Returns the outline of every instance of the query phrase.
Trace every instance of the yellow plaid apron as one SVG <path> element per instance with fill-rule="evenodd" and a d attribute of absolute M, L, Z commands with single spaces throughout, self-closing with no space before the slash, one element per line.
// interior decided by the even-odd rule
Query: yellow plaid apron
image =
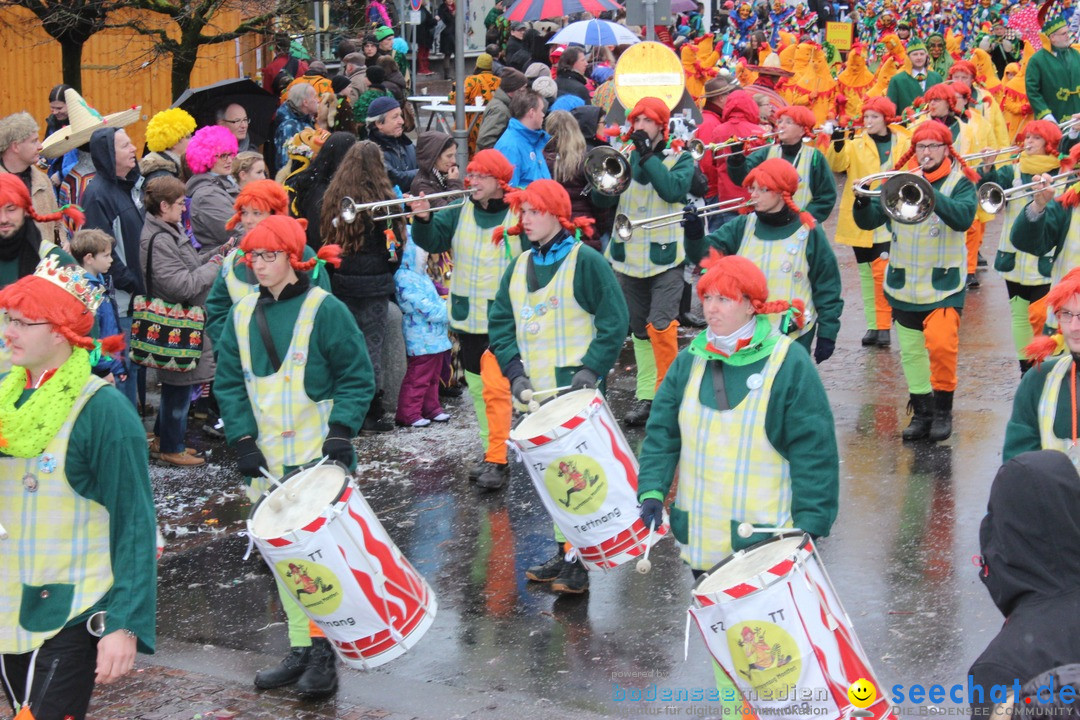
<path fill-rule="evenodd" d="M 241 260 L 241 250 L 237 248 L 230 252 L 223 262 L 221 271 L 231 300 L 234 305 L 243 298 L 258 291 L 258 283 L 249 284 L 243 281 L 237 276 L 237 272 L 246 272 L 247 268 Z"/>
<path fill-rule="evenodd" d="M 1026 203 L 1017 200 L 1006 203 L 1003 211 L 1004 215 L 995 264 L 1007 260 L 1011 261 L 1012 269 L 998 272 L 1005 280 L 1029 286 L 1036 286 L 1050 283 L 1050 276 L 1042 274 L 1040 267 L 1052 268 L 1054 249 L 1042 256 L 1038 256 L 1018 250 L 1011 242 L 1011 231 L 1017 218 L 1024 209 Z M 1018 186 L 1024 182 L 1021 174 L 1017 169 L 1014 173 L 1013 187 Z"/>
<path fill-rule="evenodd" d="M 467 206 L 460 214 L 458 224 L 452 240 L 452 252 L 454 260 L 454 269 L 450 279 L 450 298 L 449 315 L 451 328 L 457 331 L 473 334 L 486 334 L 488 330 L 488 315 L 489 307 L 497 292 L 501 279 L 513 256 L 520 254 L 520 244 L 510 238 L 505 238 L 497 246 L 491 239 L 492 229 L 481 229 L 475 219 L 475 209 Z"/>
<path fill-rule="evenodd" d="M 264 377 L 256 377 L 252 371 L 251 343 L 254 339 L 261 344 L 261 338 L 254 338 L 250 331 L 253 314 L 258 295 L 247 296 L 234 306 L 233 316 L 246 388 L 259 431 L 257 443 L 267 460 L 269 473 L 281 478 L 287 466 L 299 466 L 320 458 L 333 404 L 332 400 L 314 401 L 309 398 L 304 385 L 305 365 L 309 356 L 310 338 L 317 312 L 328 292 L 313 286 L 306 295 L 296 321 L 290 345 L 277 372 Z M 247 495 L 254 501 L 266 490 L 269 481 L 260 477 L 252 479 Z"/>
<path fill-rule="evenodd" d="M 682 549 L 682 558 L 694 569 L 707 570 L 732 551 L 731 533 L 742 521 L 764 526 L 782 527 L 791 524 L 791 488 L 790 465 L 769 442 L 765 429 L 767 407 L 776 375 L 793 341 L 781 336 L 762 370 L 746 380 L 750 391 L 737 407 L 721 411 L 702 405 L 699 399 L 700 386 L 709 361 L 695 355 L 679 410 L 678 419 L 682 442 L 679 465 L 679 484 L 674 505 L 689 514 L 687 544 Z"/>
<path fill-rule="evenodd" d="M 595 335 L 593 316 L 580 307 L 574 295 L 573 289 L 578 256 L 581 246 L 579 241 L 572 248 L 547 286 L 534 292 L 528 292 L 527 270 L 533 250 L 523 253 L 518 259 L 509 283 L 509 294 L 515 318 L 516 340 L 525 371 L 536 391 L 557 388 L 556 368 L 579 366 Z"/>
<path fill-rule="evenodd" d="M 755 233 L 757 215 L 751 212 L 747 217 L 742 241 L 737 254 L 752 260 L 766 276 L 769 288 L 769 301 L 801 299 L 805 302 L 805 323 L 801 329 L 793 331 L 792 335 L 797 337 L 812 331 L 816 320 L 812 296 L 812 289 L 808 278 L 809 268 L 807 248 L 810 229 L 803 224 L 791 237 L 775 240 L 762 240 Z M 779 316 L 774 316 L 773 326 L 779 322 Z"/>
<path fill-rule="evenodd" d="M 962 290 L 966 279 L 966 232 L 950 229 L 935 213 L 925 221 L 917 224 L 891 223 L 893 240 L 884 285 L 886 295 L 898 301 L 919 305 L 935 304 Z M 941 188 L 941 194 L 950 196 L 963 173 L 955 166 Z"/>
<path fill-rule="evenodd" d="M 109 514 L 106 508 L 75 493 L 66 480 L 66 457 L 72 428 L 87 401 L 106 383 L 92 375 L 83 387 L 58 433 L 47 445 L 42 454 L 31 458 L 0 457 L 0 521 L 10 534 L 10 539 L 0 541 L 0 592 L 8 599 L 0 601 L 0 653 L 25 653 L 33 650 L 58 633 L 68 622 L 98 602 L 113 585 L 109 538 Z"/>
<path fill-rule="evenodd" d="M 0 322 L 0 378 L 10 372 L 11 366 L 10 352 L 3 338 L 3 332 L 6 322 Z M 39 245 L 38 254 L 40 260 L 43 260 L 51 251 L 57 247 L 55 243 L 42 239 Z"/>
<path fill-rule="evenodd" d="M 814 147 L 804 142 L 797 155 L 793 164 L 798 174 L 799 180 L 798 188 L 792 198 L 795 205 L 801 210 L 805 210 L 812 199 L 812 190 L 811 183 L 812 163 L 814 155 Z M 780 144 L 773 144 L 766 149 L 768 159 L 783 158 Z"/>
<path fill-rule="evenodd" d="M 681 264 L 685 258 L 683 242 L 685 233 L 679 222 L 651 230 L 643 228 L 635 230 L 632 238 L 627 242 L 620 241 L 617 235 L 613 234 L 607 249 L 607 255 L 614 270 L 626 276 L 639 278 L 652 277 Z M 625 193 L 621 197 L 617 208 L 633 221 L 682 211 L 683 203 L 668 203 L 660 197 L 650 183 L 643 183 L 633 180 Z M 678 160 L 679 153 L 665 157 L 663 164 L 670 170 Z"/>
<path fill-rule="evenodd" d="M 1038 405 L 1038 417 L 1041 447 L 1045 450 L 1058 450 L 1066 454 L 1072 443 L 1071 439 L 1063 439 L 1056 436 L 1054 432 L 1054 426 L 1060 393 L 1063 382 L 1073 363 L 1070 356 L 1064 356 L 1056 361 L 1054 365 L 1047 373 Z"/>

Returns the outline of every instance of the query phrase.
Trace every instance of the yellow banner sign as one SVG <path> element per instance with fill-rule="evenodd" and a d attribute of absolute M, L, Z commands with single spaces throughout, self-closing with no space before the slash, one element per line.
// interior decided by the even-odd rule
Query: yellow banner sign
<path fill-rule="evenodd" d="M 852 24 L 847 22 L 828 22 L 826 25 L 826 41 L 833 45 L 840 51 L 847 51 L 851 49 L 852 43 Z"/>

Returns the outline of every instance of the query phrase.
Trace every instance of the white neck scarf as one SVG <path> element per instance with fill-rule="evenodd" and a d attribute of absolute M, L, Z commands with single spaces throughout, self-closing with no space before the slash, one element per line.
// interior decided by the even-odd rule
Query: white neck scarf
<path fill-rule="evenodd" d="M 737 345 L 740 340 L 749 340 L 752 338 L 756 324 L 756 316 L 751 318 L 748 322 L 731 334 L 723 336 L 716 335 L 710 328 L 706 330 L 708 342 L 712 347 L 728 356 L 732 355 L 735 351 Z"/>

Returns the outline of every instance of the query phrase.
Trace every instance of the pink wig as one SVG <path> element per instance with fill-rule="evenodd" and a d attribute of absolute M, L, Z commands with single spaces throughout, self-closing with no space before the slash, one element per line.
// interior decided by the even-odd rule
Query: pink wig
<path fill-rule="evenodd" d="M 186 160 L 193 173 L 198 174 L 208 172 L 213 166 L 217 158 L 222 155 L 237 154 L 238 150 L 238 144 L 236 138 L 228 129 L 221 126 L 206 126 L 196 131 L 189 141 L 186 151 Z"/>

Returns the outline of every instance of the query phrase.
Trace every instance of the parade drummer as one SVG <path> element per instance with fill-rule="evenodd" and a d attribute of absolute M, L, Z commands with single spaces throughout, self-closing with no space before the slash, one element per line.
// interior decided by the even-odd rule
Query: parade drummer
<path fill-rule="evenodd" d="M 243 261 L 244 253 L 238 246 L 228 254 L 222 264 L 222 269 L 211 288 L 206 301 L 206 314 L 205 331 L 215 347 L 219 340 L 222 329 L 234 304 L 247 295 L 256 294 L 259 290 L 259 284 L 250 265 Z M 255 180 L 248 183 L 239 193 L 234 203 L 235 215 L 226 222 L 226 229 L 239 236 L 251 230 L 264 219 L 272 215 L 288 215 L 288 193 L 282 185 L 272 180 Z M 309 279 L 317 286 L 329 292 L 330 287 L 329 273 L 322 267 L 323 263 L 317 263 L 309 273 Z M 305 246 L 302 260 L 306 263 L 316 258 L 316 252 L 309 246 Z"/>
<path fill-rule="evenodd" d="M 1011 230 L 1025 207 L 1021 200 L 1014 200 L 1004 205 L 1000 239 L 993 266 L 1005 280 L 1009 299 L 1012 335 L 1022 376 L 1030 367 L 1025 350 L 1037 334 L 1041 334 L 1046 318 L 1045 297 L 1050 289 L 1054 247 L 1041 257 L 1018 250 L 1011 240 Z M 1063 135 L 1058 126 L 1049 121 L 1037 120 L 1027 124 L 1021 132 L 1020 142 L 1023 149 L 1015 165 L 1011 163 L 997 168 L 984 164 L 979 183 L 995 182 L 1004 189 L 1032 182 L 1034 177 L 1044 174 L 1057 175 L 1062 165 L 1057 151 Z"/>
<path fill-rule="evenodd" d="M 497 149 L 480 150 L 466 166 L 466 181 L 473 192 L 465 207 L 429 213 L 430 203 L 422 198 L 409 204 L 415 212 L 411 238 L 420 247 L 432 253 L 453 252 L 454 270 L 450 279 L 450 324 L 459 341 L 467 386 L 472 397 L 485 454 L 481 463 L 470 469 L 469 476 L 482 488 L 494 490 L 504 487 L 509 477 L 506 441 L 509 436 L 511 421 L 510 387 L 493 354 L 488 351 L 488 312 L 504 272 L 514 258 L 530 246 L 523 235 L 517 243 L 505 237 L 493 241 L 492 230 L 505 224 L 509 208 L 505 198 L 514 169 Z"/>
<path fill-rule="evenodd" d="M 753 152 L 748 157 L 739 152 L 732 153 L 727 159 L 728 173 L 733 182 L 741 184 L 752 170 L 767 159 L 780 158 L 794 166 L 798 174 L 799 188 L 794 197 L 795 204 L 809 212 L 818 223 L 825 223 L 836 203 L 836 190 L 834 177 L 823 154 L 805 140 L 812 137 L 816 122 L 815 117 L 809 109 L 801 106 L 788 106 L 776 111 L 777 143 Z"/>
<path fill-rule="evenodd" d="M 721 256 L 714 249 L 702 263 L 705 270 L 697 288 L 708 325 L 676 359 L 658 391 L 639 457 L 638 494 L 645 526 L 660 526 L 664 501 L 678 467 L 678 491 L 669 513 L 673 534 L 682 545 L 682 556 L 697 578 L 733 551 L 772 537 L 764 532 L 741 538 L 736 531 L 742 522 L 764 527 L 796 527 L 816 537 L 828 535 L 838 509 L 839 460 L 832 414 L 823 384 L 807 352 L 778 329 L 770 316 L 781 313 L 785 323 L 801 323 L 801 301 L 771 300 L 765 274 L 749 259 L 738 255 Z"/>
<path fill-rule="evenodd" d="M 44 720 L 84 717 L 95 683 L 111 683 L 132 670 L 136 652 L 153 653 L 155 645 L 156 573 L 155 513 L 148 469 L 146 434 L 133 407 L 119 391 L 91 373 L 90 351 L 118 352 L 124 345 L 120 335 L 101 340 L 100 345 L 88 336 L 103 295 L 77 266 L 61 265 L 50 256 L 31 274 L 0 290 L 0 308 L 7 316 L 3 337 L 15 367 L 0 383 L 0 522 L 9 535 L 0 541 L 0 584 L 8 598 L 0 604 L 0 663 L 6 696 L 16 709 L 30 701 L 33 715 Z"/>
<path fill-rule="evenodd" d="M 635 229 L 633 238 L 626 242 L 614 233 L 606 250 L 630 312 L 630 324 L 636 367 L 635 404 L 622 420 L 629 426 L 643 426 L 647 420 L 655 391 L 678 351 L 677 322 L 684 284 L 682 267 L 686 256 L 683 231 L 677 223 L 651 229 L 643 227 Z M 590 199 L 599 207 L 618 205 L 621 212 L 635 219 L 678 213 L 685 206 L 692 185 L 696 164 L 690 153 L 673 148 L 669 132 L 670 110 L 664 102 L 653 96 L 638 101 L 627 117 L 632 129 L 629 139 L 634 148 L 628 157 L 633 179 L 622 196 L 612 197 L 593 191 Z"/>
<path fill-rule="evenodd" d="M 707 243 L 725 255 L 737 254 L 748 258 L 765 274 L 774 299 L 789 297 L 809 298 L 802 326 L 787 328 L 809 353 L 816 333 L 817 343 L 813 350 L 815 362 L 822 363 L 834 353 L 843 306 L 839 267 L 828 240 L 811 215 L 797 206 L 793 198 L 798 196 L 799 178 L 791 163 L 773 157 L 756 166 L 743 181 L 743 187 L 749 191 L 754 212 L 731 220 L 706 238 Z M 688 211 L 686 230 L 688 239 L 701 232 L 700 221 L 693 222 L 694 216 Z"/>
<path fill-rule="evenodd" d="M 1027 347 L 1027 356 L 1035 365 L 1024 376 L 1016 392 L 1011 416 L 1006 427 L 1003 455 L 1003 463 L 1024 452 L 1043 449 L 1054 449 L 1066 453 L 1075 464 L 1080 465 L 1080 448 L 1077 429 L 1080 416 L 1077 405 L 1077 378 L 1076 361 L 1080 348 L 1080 268 L 1074 268 L 1051 288 L 1045 299 L 1046 305 L 1059 319 L 1059 333 L 1053 336 L 1039 336 Z M 1057 357 L 1050 356 L 1064 351 L 1068 351 Z"/>
<path fill-rule="evenodd" d="M 852 247 L 857 265 L 867 330 L 861 341 L 863 346 L 889 347 L 892 322 L 891 309 L 884 296 L 883 285 L 891 238 L 885 227 L 872 231 L 863 230 L 856 225 L 851 213 L 855 197 L 852 188 L 857 179 L 891 169 L 896 158 L 906 153 L 910 144 L 910 131 L 897 123 L 895 104 L 885 96 L 866 99 L 862 109 L 863 131 L 848 138 L 846 129 L 837 128 L 825 156 L 833 172 L 846 172 L 848 180 L 842 194 L 835 238 L 838 242 Z"/>
<path fill-rule="evenodd" d="M 887 216 L 879 204 L 861 196 L 853 203 L 856 225 L 869 231 L 886 224 L 893 236 L 884 286 L 885 295 L 892 308 L 901 352 L 901 362 L 909 390 L 913 418 L 902 434 L 904 440 L 930 439 L 937 442 L 951 436 L 953 394 L 956 389 L 959 321 L 965 298 L 966 232 L 972 224 L 977 206 L 975 187 L 978 175 L 966 166 L 953 147 L 953 137 L 948 128 L 935 120 L 921 123 L 913 132 L 910 149 L 896 161 L 896 170 L 906 169 L 914 157 L 918 163 L 917 173 L 922 175 L 933 187 L 934 209 L 928 220 L 915 224 L 899 224 Z"/>
<path fill-rule="evenodd" d="M 554 180 L 537 180 L 524 189 L 507 194 L 507 202 L 520 219 L 519 224 L 509 229 L 496 228 L 496 235 L 516 236 L 525 233 L 531 248 L 513 260 L 504 274 L 487 319 L 490 347 L 517 400 L 528 403 L 531 391 L 550 391 L 562 387 L 581 389 L 600 386 L 615 363 L 624 342 L 629 320 L 629 312 L 612 268 L 601 254 L 579 241 L 581 232 L 591 232 L 592 218 L 572 218 L 571 203 L 565 188 Z M 528 568 L 526 576 L 534 582 L 551 582 L 555 592 L 578 594 L 588 589 L 588 574 L 580 558 L 568 563 L 564 558 L 563 538 L 556 527 L 557 552 L 548 562 Z"/>
<path fill-rule="evenodd" d="M 363 337 L 348 307 L 324 290 L 311 284 L 308 274 L 319 260 L 301 261 L 307 243 L 303 222 L 284 215 L 271 215 L 246 234 L 240 246 L 260 285 L 258 293 L 245 296 L 236 304 L 222 329 L 214 388 L 229 443 L 236 449 L 238 470 L 250 480 L 249 496 L 255 501 L 269 486 L 262 469 L 277 477 L 325 456 L 353 467 L 356 456 L 351 441 L 359 429 L 374 394 L 374 375 Z M 290 652 L 280 664 L 258 672 L 254 685 L 265 690 L 295 683 L 298 693 L 305 698 L 327 697 L 337 689 L 334 653 L 328 641 L 308 619 L 291 593 L 279 583 L 278 588 L 288 620 Z M 328 244 L 319 250 L 319 258 L 333 265 L 339 260 L 340 247 Z"/>

